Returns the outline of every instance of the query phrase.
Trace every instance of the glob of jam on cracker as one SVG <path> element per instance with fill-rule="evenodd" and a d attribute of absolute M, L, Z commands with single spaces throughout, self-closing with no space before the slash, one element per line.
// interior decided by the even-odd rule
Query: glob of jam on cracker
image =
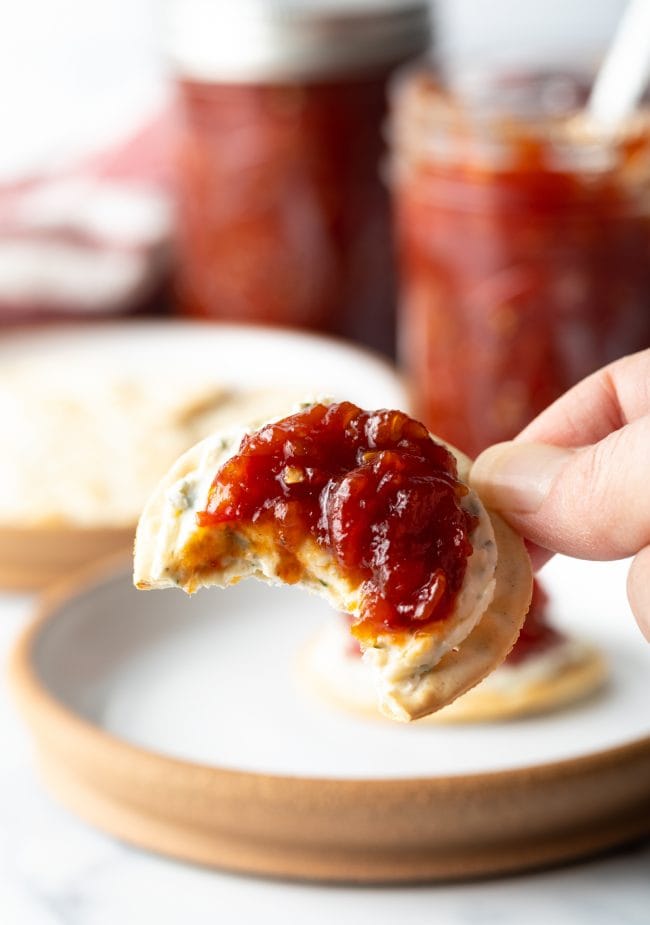
<path fill-rule="evenodd" d="M 334 404 L 315 404 L 244 437 L 237 452 L 221 466 L 213 481 L 206 509 L 197 515 L 200 527 L 209 528 L 221 525 L 271 525 L 281 554 L 280 577 L 289 584 L 299 581 L 304 570 L 296 554 L 308 536 L 331 553 L 340 571 L 361 587 L 360 619 L 353 626 L 353 634 L 360 640 L 375 638 L 380 633 L 414 632 L 450 616 L 472 552 L 471 535 L 478 520 L 460 504 L 469 489 L 457 478 L 456 459 L 446 447 L 434 441 L 424 425 L 396 410 L 364 411 L 348 401 Z"/>

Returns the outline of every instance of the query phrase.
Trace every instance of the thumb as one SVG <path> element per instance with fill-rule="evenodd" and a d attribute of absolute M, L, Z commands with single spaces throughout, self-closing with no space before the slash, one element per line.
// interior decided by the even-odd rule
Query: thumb
<path fill-rule="evenodd" d="M 650 457 L 650 417 L 644 417 L 615 431 L 594 445 L 578 449 L 517 441 L 492 446 L 479 456 L 471 470 L 470 481 L 488 507 L 498 510 L 513 527 L 530 540 L 552 551 L 586 559 L 612 559 L 632 555 L 650 543 L 650 501 L 648 461 Z"/>

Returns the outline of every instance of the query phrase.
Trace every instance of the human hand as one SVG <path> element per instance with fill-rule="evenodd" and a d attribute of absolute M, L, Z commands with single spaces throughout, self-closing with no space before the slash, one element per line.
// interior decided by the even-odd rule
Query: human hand
<path fill-rule="evenodd" d="M 469 479 L 487 505 L 496 510 L 522 535 L 544 549 L 578 558 L 602 560 L 634 556 L 628 575 L 627 592 L 633 612 L 645 637 L 650 641 L 650 349 L 619 360 L 582 381 L 542 413 L 511 442 L 498 444 L 485 450 L 475 462 Z"/>

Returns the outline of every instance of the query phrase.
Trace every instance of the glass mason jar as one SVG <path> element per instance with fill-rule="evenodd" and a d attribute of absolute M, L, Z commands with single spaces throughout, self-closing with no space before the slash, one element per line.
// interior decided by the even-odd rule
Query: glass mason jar
<path fill-rule="evenodd" d="M 390 0 L 318 0 L 310 5 L 262 0 L 235 3 L 181 1 L 173 5 L 169 43 L 178 92 L 176 295 L 179 310 L 189 315 L 302 327 L 350 337 L 389 352 L 393 350 L 395 291 L 388 193 L 378 174 L 384 148 L 382 136 L 387 78 L 396 65 L 428 46 L 428 11 L 426 2 Z"/>
<path fill-rule="evenodd" d="M 561 75 L 471 75 L 452 89 L 421 68 L 400 75 L 392 90 L 392 179 L 400 270 L 400 350 L 418 413 L 431 429 L 473 456 L 496 441 L 509 439 L 570 386 L 606 362 L 650 344 L 650 111 L 640 111 L 613 135 L 599 131 L 579 108 L 586 95 L 580 80 Z"/>

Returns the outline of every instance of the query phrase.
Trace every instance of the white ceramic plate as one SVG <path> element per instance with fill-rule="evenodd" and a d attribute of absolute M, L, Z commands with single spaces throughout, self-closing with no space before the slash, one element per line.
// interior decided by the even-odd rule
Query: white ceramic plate
<path fill-rule="evenodd" d="M 558 558 L 546 568 L 545 583 L 552 596 L 558 624 L 602 646 L 611 663 L 611 680 L 605 691 L 585 702 L 552 715 L 481 726 L 440 727 L 379 723 L 348 716 L 306 696 L 296 680 L 295 655 L 320 622 L 332 616 L 326 603 L 294 589 L 272 589 L 251 580 L 226 591 L 205 590 L 190 599 L 181 592 L 135 592 L 128 574 L 110 578 L 75 597 L 44 625 L 35 643 L 32 662 L 43 685 L 73 711 L 117 737 L 159 753 L 214 766 L 273 774 L 342 778 L 398 778 L 461 775 L 525 767 L 591 754 L 650 736 L 650 652 L 630 614 L 624 593 L 625 563 L 584 563 Z"/>

